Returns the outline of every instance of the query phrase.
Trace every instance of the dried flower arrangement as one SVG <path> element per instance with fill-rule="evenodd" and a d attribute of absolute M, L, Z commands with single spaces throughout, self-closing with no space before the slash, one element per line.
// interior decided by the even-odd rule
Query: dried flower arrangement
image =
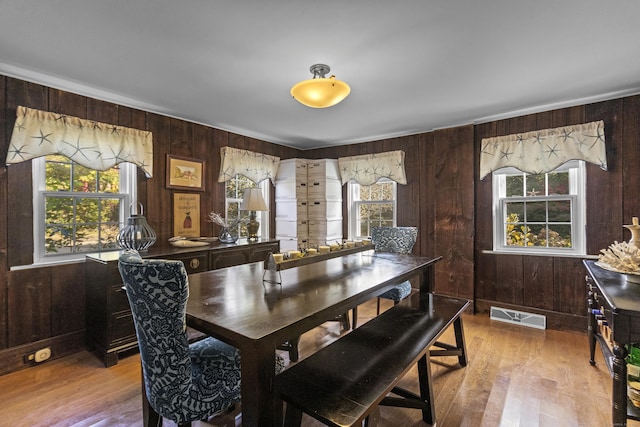
<path fill-rule="evenodd" d="M 209 217 L 210 221 L 225 228 L 235 228 L 238 224 L 247 222 L 248 220 L 245 218 L 238 218 L 233 220 L 229 222 L 223 217 L 217 213 L 213 211 L 209 213 Z"/>
<path fill-rule="evenodd" d="M 640 274 L 640 249 L 634 244 L 626 242 L 620 242 L 615 241 L 608 249 L 601 249 L 597 264 L 606 269 L 629 274 Z"/>

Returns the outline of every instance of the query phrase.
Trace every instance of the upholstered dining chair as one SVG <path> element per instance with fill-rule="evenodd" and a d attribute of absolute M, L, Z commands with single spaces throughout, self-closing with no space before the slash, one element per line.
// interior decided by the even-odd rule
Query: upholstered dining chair
<path fill-rule="evenodd" d="M 136 251 L 126 251 L 120 256 L 118 264 L 131 308 L 140 351 L 144 385 L 143 405 L 145 409 L 144 426 L 162 426 L 162 417 L 172 420 L 180 426 L 190 426 L 192 421 L 204 420 L 226 411 L 240 400 L 240 354 L 238 349 L 211 337 L 189 344 L 186 329 L 186 305 L 189 293 L 187 273 L 182 261 L 142 259 Z M 283 359 L 277 356 L 276 364 L 278 372 L 285 368 Z"/>
<path fill-rule="evenodd" d="M 371 232 L 371 238 L 375 252 L 390 252 L 407 254 L 411 252 L 416 242 L 418 231 L 417 227 L 372 227 Z M 412 287 L 410 281 L 405 281 L 379 296 L 377 302 L 377 314 L 380 314 L 380 299 L 386 299 L 394 301 L 394 305 L 398 303 L 403 299 L 410 295 Z"/>

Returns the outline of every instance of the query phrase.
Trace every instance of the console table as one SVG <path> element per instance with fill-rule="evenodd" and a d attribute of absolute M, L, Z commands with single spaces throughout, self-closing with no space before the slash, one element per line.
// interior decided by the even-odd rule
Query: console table
<path fill-rule="evenodd" d="M 626 426 L 628 418 L 640 421 L 640 409 L 634 406 L 627 398 L 627 371 L 625 359 L 627 355 L 626 344 L 640 342 L 640 283 L 627 282 L 626 275 L 607 270 L 600 267 L 592 260 L 585 260 L 583 264 L 587 267 L 588 327 L 590 350 L 590 364 L 595 364 L 594 354 L 596 342 L 598 342 L 613 378 L 612 415 L 613 427 Z M 612 349 L 607 343 L 607 338 L 600 333 L 596 322 L 598 318 L 606 320 L 611 332 Z"/>
<path fill-rule="evenodd" d="M 121 251 L 113 251 L 87 255 L 86 276 L 87 344 L 96 351 L 107 367 L 118 364 L 118 354 L 137 347 L 137 339 L 128 301 L 117 266 Z M 214 243 L 208 246 L 181 248 L 171 246 L 163 247 L 154 247 L 140 254 L 145 258 L 182 260 L 189 275 L 190 274 L 265 260 L 270 252 L 275 253 L 279 251 L 279 240 L 266 240 L 250 243 L 244 238 L 233 244 Z"/>

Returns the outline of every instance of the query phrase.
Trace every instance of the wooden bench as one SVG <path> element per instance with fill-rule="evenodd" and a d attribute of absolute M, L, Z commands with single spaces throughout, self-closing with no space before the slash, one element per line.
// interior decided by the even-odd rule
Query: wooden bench
<path fill-rule="evenodd" d="M 466 354 L 461 314 L 469 305 L 470 301 L 430 294 L 415 293 L 390 309 L 276 376 L 273 389 L 287 405 L 285 426 L 300 426 L 303 412 L 330 426 L 349 426 L 364 422 L 370 413 L 379 405 L 406 407 L 422 410 L 423 420 L 431 425 L 435 424 L 435 411 L 429 359 L 431 355 L 457 356 L 460 366 L 466 366 Z M 420 385 L 420 395 L 397 387 L 398 382 L 417 362 Z M 453 323 L 456 341 L 455 346 L 438 342 L 438 338 Z M 433 346 L 441 347 L 442 350 L 429 350 Z M 389 392 L 399 397 L 388 396 Z"/>

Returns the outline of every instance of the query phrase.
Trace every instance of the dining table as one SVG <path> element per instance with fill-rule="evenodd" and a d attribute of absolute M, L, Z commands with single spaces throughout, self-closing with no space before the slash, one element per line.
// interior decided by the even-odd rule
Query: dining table
<path fill-rule="evenodd" d="M 433 292 L 435 276 L 435 264 L 441 257 L 433 258 L 416 256 L 409 254 L 383 253 L 368 250 L 327 259 L 276 272 L 266 269 L 263 261 L 189 275 L 189 296 L 186 312 L 187 326 L 239 348 L 241 357 L 241 414 L 243 426 L 282 426 L 282 403 L 271 390 L 275 376 L 275 356 L 277 347 L 375 297 L 408 279 L 421 292 Z M 273 277 L 277 272 L 277 281 Z"/>

